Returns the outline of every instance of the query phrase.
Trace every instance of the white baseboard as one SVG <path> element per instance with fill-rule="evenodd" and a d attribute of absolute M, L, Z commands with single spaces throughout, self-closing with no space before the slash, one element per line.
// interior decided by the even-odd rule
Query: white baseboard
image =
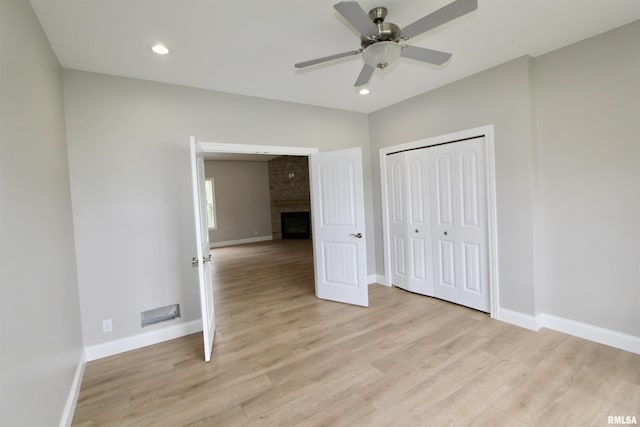
<path fill-rule="evenodd" d="M 267 236 L 260 236 L 249 238 L 234 240 L 219 242 L 211 242 L 209 247 L 214 248 L 228 246 L 238 245 L 266 241 L 273 240 L 273 235 Z"/>
<path fill-rule="evenodd" d="M 369 275 L 367 279 L 369 285 L 374 284 L 382 284 L 386 283 L 383 281 L 385 280 L 384 276 L 373 274 L 374 275 Z"/>
<path fill-rule="evenodd" d="M 123 338 L 92 346 L 85 348 L 85 353 L 86 361 L 91 361 L 151 345 L 185 336 L 197 332 L 202 331 L 202 321 L 200 319 L 190 322 L 182 323 L 132 336 Z"/>
<path fill-rule="evenodd" d="M 86 354 L 84 349 L 81 354 L 71 386 L 60 421 L 59 427 L 70 427 L 72 423 L 81 386 L 84 371 L 86 363 Z"/>
<path fill-rule="evenodd" d="M 630 335 L 584 323 L 551 315 L 543 313 L 541 313 L 536 316 L 529 315 L 499 307 L 497 315 L 493 318 L 530 330 L 537 331 L 542 328 L 546 328 L 623 350 L 635 353 L 640 355 L 640 337 Z"/>
<path fill-rule="evenodd" d="M 535 316 L 525 314 L 499 307 L 497 315 L 493 318 L 530 330 L 536 331 L 540 329 Z"/>
<path fill-rule="evenodd" d="M 640 337 L 630 335 L 607 329 L 591 325 L 542 313 L 537 316 L 537 322 L 539 326 L 565 333 L 571 335 L 589 340 L 634 353 L 640 354 Z"/>

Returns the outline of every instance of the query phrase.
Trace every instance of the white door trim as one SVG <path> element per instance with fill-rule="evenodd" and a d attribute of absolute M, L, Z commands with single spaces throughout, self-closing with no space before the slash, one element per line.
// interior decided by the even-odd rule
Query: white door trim
<path fill-rule="evenodd" d="M 202 141 L 198 141 L 201 145 L 203 153 L 222 153 L 245 154 L 285 155 L 300 156 L 308 156 L 319 152 L 319 148 L 311 147 L 275 146 L 242 144 L 220 143 Z"/>
<path fill-rule="evenodd" d="M 477 137 L 485 136 L 485 156 L 486 168 L 487 202 L 488 250 L 490 306 L 490 313 L 492 318 L 497 318 L 499 303 L 498 251 L 497 224 L 495 159 L 494 138 L 494 125 L 489 125 L 410 142 L 379 149 L 381 181 L 381 196 L 383 224 L 383 246 L 385 275 L 383 284 L 391 287 L 391 259 L 389 225 L 389 207 L 387 175 L 387 155 L 396 152 L 427 147 L 439 144 L 452 142 Z"/>

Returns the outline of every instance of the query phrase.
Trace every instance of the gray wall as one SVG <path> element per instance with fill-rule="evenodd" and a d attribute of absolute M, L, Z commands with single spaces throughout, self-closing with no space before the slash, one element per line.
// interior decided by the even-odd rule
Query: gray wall
<path fill-rule="evenodd" d="M 0 231 L 0 299 L 2 306 L 0 317 L 0 426 L 58 426 L 82 350 L 78 289 L 77 285 L 64 122 L 61 71 L 28 1 L 18 0 L 1 0 L 0 5 Z"/>
<path fill-rule="evenodd" d="M 195 251 L 195 234 L 193 225 L 188 145 L 190 134 L 203 141 L 231 143 L 315 147 L 325 150 L 362 146 L 365 159 L 365 196 L 368 212 L 372 212 L 370 159 L 367 115 L 235 95 L 71 70 L 64 70 L 65 101 L 74 223 L 78 258 L 78 272 L 85 344 L 89 346 L 141 333 L 139 314 L 143 310 L 180 302 L 184 318 L 172 322 L 190 321 L 200 318 L 199 299 L 195 273 L 190 261 Z M 113 332 L 104 335 L 101 329 L 102 319 L 113 318 Z M 371 260 L 374 256 L 373 240 L 367 249 Z M 372 230 L 372 218 L 369 213 L 367 229 Z M 145 329 L 161 328 L 166 325 L 160 324 Z"/>
<path fill-rule="evenodd" d="M 531 58 L 521 58 L 444 87 L 370 114 L 370 126 L 374 188 L 376 239 L 376 263 L 378 275 L 384 272 L 380 199 L 379 148 L 490 124 L 495 125 L 496 178 L 499 258 L 500 306 L 523 313 L 534 315 L 533 212 L 533 173 L 532 110 L 530 102 L 531 84 L 530 80 Z"/>
<path fill-rule="evenodd" d="M 267 161 L 205 161 L 205 175 L 209 178 L 214 178 L 217 222 L 217 230 L 209 230 L 210 242 L 214 243 L 258 237 L 271 236 L 271 220 L 269 186 L 268 165 Z"/>
<path fill-rule="evenodd" d="M 379 148 L 487 124 L 495 124 L 499 254 L 500 302 L 502 307 L 530 315 L 545 313 L 640 337 L 640 268 L 637 245 L 640 237 L 640 144 L 636 129 L 640 113 L 640 50 L 636 47 L 640 36 L 640 22 L 635 23 L 534 59 L 520 58 L 450 85 L 370 114 L 376 236 L 381 232 L 378 155 Z M 378 273 L 383 274 L 382 239 L 376 240 Z"/>
<path fill-rule="evenodd" d="M 640 137 L 637 130 L 640 117 L 640 21 L 538 58 L 535 62 L 536 108 L 538 126 L 539 228 L 536 256 L 539 265 L 537 292 L 539 311 L 640 336 L 640 251 L 637 246 L 640 239 Z"/>

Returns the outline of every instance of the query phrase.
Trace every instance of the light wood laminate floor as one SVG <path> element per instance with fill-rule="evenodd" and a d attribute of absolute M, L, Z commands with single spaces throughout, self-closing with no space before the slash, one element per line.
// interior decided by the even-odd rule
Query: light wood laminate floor
<path fill-rule="evenodd" d="M 212 362 L 203 363 L 201 334 L 197 334 L 92 362 L 87 363 L 73 426 L 295 426 L 432 426 L 455 425 L 494 426 L 606 426 L 609 415 L 635 415 L 640 420 L 640 356 L 549 330 L 534 332 L 491 319 L 486 314 L 438 300 L 379 285 L 371 286 L 369 309 L 320 300 L 314 296 L 311 244 L 307 241 L 280 241 L 221 248 L 213 250 L 217 329 Z"/>

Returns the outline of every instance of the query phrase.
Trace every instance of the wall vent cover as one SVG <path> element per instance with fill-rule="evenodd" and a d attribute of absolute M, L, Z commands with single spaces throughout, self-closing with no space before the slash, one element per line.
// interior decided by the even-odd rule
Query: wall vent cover
<path fill-rule="evenodd" d="M 141 313 L 141 326 L 143 327 L 154 324 L 175 319 L 181 317 L 179 304 L 170 305 L 145 311 Z"/>

